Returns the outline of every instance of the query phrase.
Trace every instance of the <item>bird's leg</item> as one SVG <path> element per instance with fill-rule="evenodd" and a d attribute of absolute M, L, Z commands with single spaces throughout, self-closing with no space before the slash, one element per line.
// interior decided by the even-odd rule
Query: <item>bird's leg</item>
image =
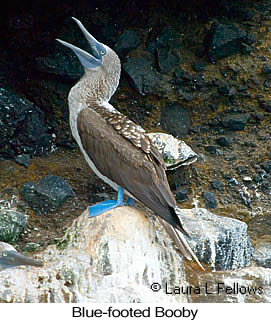
<path fill-rule="evenodd" d="M 123 188 L 121 187 L 119 187 L 118 191 L 117 200 L 107 200 L 90 207 L 89 208 L 89 215 L 90 217 L 94 217 L 101 214 L 105 212 L 113 209 L 119 206 L 122 206 L 127 205 L 132 206 L 133 204 L 133 199 L 131 198 L 129 198 L 127 203 L 124 203 L 123 200 Z"/>

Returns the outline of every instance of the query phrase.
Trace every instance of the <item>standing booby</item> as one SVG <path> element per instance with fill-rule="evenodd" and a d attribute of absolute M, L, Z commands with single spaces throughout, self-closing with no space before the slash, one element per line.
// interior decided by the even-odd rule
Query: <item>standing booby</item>
<path fill-rule="evenodd" d="M 4 242 L 0 242 L 0 271 L 6 269 L 14 267 L 23 265 L 28 266 L 33 266 L 40 267 L 44 265 L 41 261 L 30 258 L 18 252 L 14 247 L 9 244 Z"/>
<path fill-rule="evenodd" d="M 78 19 L 73 18 L 83 33 L 92 50 L 91 54 L 71 44 L 59 39 L 57 41 L 72 50 L 84 67 L 84 74 L 75 86 L 70 90 L 68 98 L 70 117 L 70 125 L 72 133 L 88 164 L 96 175 L 118 192 L 118 201 L 111 200 L 100 203 L 90 208 L 90 216 L 95 216 L 115 207 L 123 205 L 123 191 L 130 197 L 129 204 L 132 198 L 139 200 L 156 214 L 164 227 L 182 253 L 189 259 L 193 258 L 200 264 L 197 258 L 187 243 L 183 234 L 188 236 L 180 221 L 178 214 L 180 210 L 177 206 L 174 196 L 170 189 L 165 172 L 165 166 L 163 158 L 143 129 L 113 107 L 109 102 L 118 87 L 121 69 L 121 63 L 116 53 L 106 45 L 99 42 L 90 34 Z"/>

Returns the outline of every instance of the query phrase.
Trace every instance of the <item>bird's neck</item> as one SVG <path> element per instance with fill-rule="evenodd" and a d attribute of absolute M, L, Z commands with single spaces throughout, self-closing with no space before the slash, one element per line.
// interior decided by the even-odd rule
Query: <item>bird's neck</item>
<path fill-rule="evenodd" d="M 98 75 L 92 75 L 86 72 L 84 75 L 78 82 L 70 91 L 69 95 L 69 99 L 75 100 L 79 103 L 83 104 L 84 106 L 88 103 L 92 103 L 96 105 L 103 105 L 108 106 L 109 101 L 115 92 L 117 88 L 119 83 L 119 79 L 120 75 L 118 74 L 114 74 L 109 77 L 105 77 Z"/>

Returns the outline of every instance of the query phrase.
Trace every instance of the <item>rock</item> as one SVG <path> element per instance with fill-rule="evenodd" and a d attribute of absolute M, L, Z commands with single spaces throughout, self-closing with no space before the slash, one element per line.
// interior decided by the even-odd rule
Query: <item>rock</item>
<path fill-rule="evenodd" d="M 258 174 L 256 174 L 253 176 L 253 180 L 255 183 L 259 183 L 263 181 L 263 179 L 262 175 Z"/>
<path fill-rule="evenodd" d="M 15 161 L 19 164 L 25 166 L 27 169 L 30 166 L 31 158 L 29 154 L 21 154 L 23 155 L 19 155 L 15 157 Z"/>
<path fill-rule="evenodd" d="M 197 72 L 201 72 L 205 71 L 206 67 L 206 63 L 200 62 L 194 62 L 192 65 L 193 69 Z"/>
<path fill-rule="evenodd" d="M 57 46 L 57 51 L 52 54 L 45 57 L 38 57 L 36 60 L 36 69 L 44 73 L 56 75 L 70 80 L 77 80 L 84 74 L 83 68 L 78 60 L 74 54 L 70 51 L 63 49 L 59 49 L 60 46 Z"/>
<path fill-rule="evenodd" d="M 243 177 L 243 179 L 244 183 L 248 184 L 252 182 L 252 178 L 250 176 L 247 176 Z"/>
<path fill-rule="evenodd" d="M 184 268 L 178 253 L 169 242 L 165 232 L 160 230 L 139 210 L 129 207 L 120 207 L 94 218 L 89 218 L 88 209 L 72 223 L 71 227 L 57 245 L 52 245 L 38 255 L 43 261 L 45 265 L 41 268 L 23 267 L 0 271 L 0 302 L 34 302 L 67 303 L 119 302 L 123 303 L 144 302 L 187 302 L 187 295 L 179 294 L 165 294 L 165 283 L 175 286 L 182 286 L 185 281 Z M 157 282 L 161 285 L 161 290 L 155 292 L 151 290 L 151 285 Z"/>
<path fill-rule="evenodd" d="M 158 48 L 167 48 L 173 50 L 177 50 L 179 49 L 181 44 L 180 40 L 180 36 L 172 27 L 168 26 L 167 26 L 163 28 L 158 36 L 155 36 L 155 39 L 148 44 L 147 49 L 147 50 L 153 54 L 157 51 Z"/>
<path fill-rule="evenodd" d="M 220 181 L 216 179 L 212 180 L 211 183 L 212 188 L 213 188 L 217 190 L 222 191 L 224 187 L 224 186 L 223 182 Z"/>
<path fill-rule="evenodd" d="M 248 40 L 247 36 L 247 32 L 238 27 L 233 24 L 229 24 L 213 23 L 205 41 L 205 45 L 208 53 L 208 55 L 211 61 L 215 61 L 221 58 L 232 55 L 238 52 L 243 48 L 242 44 Z"/>
<path fill-rule="evenodd" d="M 259 103 L 260 107 L 261 107 L 267 111 L 267 112 L 271 112 L 271 100 L 267 100 L 265 101 L 262 97 L 260 100 L 259 98 Z"/>
<path fill-rule="evenodd" d="M 191 237 L 189 240 L 190 244 L 201 262 L 210 264 L 212 268 L 216 268 L 218 270 L 229 270 L 249 266 L 251 261 L 253 251 L 247 231 L 247 224 L 238 220 L 227 217 L 218 216 L 202 208 L 196 208 L 192 209 L 181 210 L 184 215 L 180 216 L 185 228 Z"/>
<path fill-rule="evenodd" d="M 217 206 L 217 202 L 213 193 L 209 192 L 205 192 L 203 193 L 203 197 L 206 207 L 209 209 L 215 209 Z"/>
<path fill-rule="evenodd" d="M 159 73 L 155 72 L 152 66 L 153 61 L 153 57 L 147 52 L 142 52 L 140 57 L 128 57 L 127 61 L 123 65 L 124 70 L 130 78 L 134 87 L 141 95 L 150 94 L 154 94 L 158 92 L 160 82 Z"/>
<path fill-rule="evenodd" d="M 189 111 L 185 108 L 177 103 L 174 103 L 169 106 L 167 106 L 162 109 L 161 118 L 161 125 L 162 129 L 176 137 L 183 137 L 189 133 L 189 130 L 191 126 L 191 123 Z"/>
<path fill-rule="evenodd" d="M 268 63 L 264 64 L 264 65 L 262 69 L 262 73 L 268 76 L 269 77 L 271 77 L 271 64 Z"/>
<path fill-rule="evenodd" d="M 165 73 L 169 71 L 170 71 L 171 68 L 178 65 L 180 61 L 179 55 L 170 49 L 166 47 L 159 47 L 157 48 L 158 66 L 161 73 Z"/>
<path fill-rule="evenodd" d="M 261 121 L 263 120 L 265 116 L 264 117 L 264 113 L 256 113 L 252 116 L 255 118 L 256 122 Z M 271 100 L 270 102 L 270 108 L 271 106 Z M 271 109 L 270 110 L 271 112 Z"/>
<path fill-rule="evenodd" d="M 232 141 L 231 139 L 225 136 L 222 136 L 216 139 L 217 144 L 218 144 L 223 147 L 229 147 L 231 145 Z"/>
<path fill-rule="evenodd" d="M 186 187 L 181 188 L 178 192 L 177 192 L 175 196 L 176 200 L 181 202 L 186 201 L 190 200 L 189 199 L 188 195 L 188 191 Z"/>
<path fill-rule="evenodd" d="M 41 246 L 40 245 L 40 244 L 32 242 L 28 242 L 28 244 L 27 242 L 23 249 L 26 252 L 35 252 L 39 251 Z"/>
<path fill-rule="evenodd" d="M 50 211 L 54 211 L 66 200 L 70 197 L 74 197 L 74 193 L 67 181 L 58 176 L 48 175 L 43 177 L 43 178 L 36 182 L 29 182 L 25 183 L 20 191 L 21 196 L 29 205 L 33 210 L 40 214 L 48 213 L 46 212 Z"/>
<path fill-rule="evenodd" d="M 247 167 L 242 165 L 238 165 L 236 168 L 237 172 L 241 174 L 247 174 L 248 170 L 247 172 Z"/>
<path fill-rule="evenodd" d="M 180 42 L 180 37 L 178 33 L 170 27 L 164 27 L 161 32 L 160 35 L 156 36 L 154 41 L 153 41 L 147 46 L 147 50 L 153 54 L 157 55 L 158 68 L 161 73 L 165 73 L 169 72 L 173 68 L 177 68 L 180 62 L 179 52 Z"/>
<path fill-rule="evenodd" d="M 224 80 L 220 80 L 220 79 L 215 82 L 216 87 L 217 85 L 218 87 L 218 92 L 223 95 L 229 95 L 231 87 L 230 89 L 230 87 L 229 83 Z"/>
<path fill-rule="evenodd" d="M 255 246 L 254 251 L 253 259 L 256 263 L 259 266 L 267 268 L 271 268 L 271 243 L 267 242 L 260 242 Z"/>
<path fill-rule="evenodd" d="M 251 53 L 252 51 L 253 53 L 253 48 L 249 45 L 245 43 L 242 43 L 241 46 L 241 53 L 246 55 Z"/>
<path fill-rule="evenodd" d="M 216 154 L 217 152 L 217 150 L 215 146 L 213 145 L 207 145 L 209 146 L 205 146 L 205 150 L 211 154 Z"/>
<path fill-rule="evenodd" d="M 184 75 L 184 70 L 183 70 L 180 68 L 174 71 L 174 75 L 176 78 L 177 79 L 181 79 Z"/>
<path fill-rule="evenodd" d="M 163 156 L 166 166 L 166 170 L 173 170 L 179 167 L 187 165 L 194 163 L 197 159 L 197 154 L 183 141 L 173 137 L 173 136 L 163 133 L 149 133 L 147 134 L 150 138 L 159 151 Z"/>
<path fill-rule="evenodd" d="M 271 161 L 269 161 L 265 162 L 262 166 L 263 168 L 267 173 L 271 173 Z"/>
<path fill-rule="evenodd" d="M 0 87 L 0 156 L 9 158 L 24 154 L 35 155 L 41 155 L 51 150 L 52 142 L 52 136 L 48 134 L 48 131 L 45 125 L 44 113 L 39 108 L 29 101 L 20 97 L 14 93 Z"/>
<path fill-rule="evenodd" d="M 17 240 L 19 236 L 24 230 L 25 227 L 27 223 L 28 217 L 26 214 L 21 213 L 14 210 L 4 209 L 0 209 L 0 241 L 11 242 L 13 242 Z"/>
<path fill-rule="evenodd" d="M 109 302 L 187 302 L 190 296 L 186 294 L 178 293 L 166 294 L 165 285 L 172 286 L 180 286 L 193 285 L 198 278 L 211 288 L 212 278 L 215 274 L 214 283 L 224 281 L 223 276 L 238 280 L 240 271 L 224 271 L 250 265 L 252 250 L 247 232 L 247 225 L 240 221 L 229 218 L 216 216 L 204 209 L 192 209 L 182 210 L 181 219 L 191 236 L 189 240 L 192 247 L 201 259 L 207 262 L 214 268 L 224 270 L 220 272 L 208 271 L 198 274 L 190 265 L 185 269 L 189 271 L 189 275 L 185 275 L 184 270 L 187 262 L 182 262 L 178 252 L 174 248 L 158 221 L 149 221 L 143 213 L 137 209 L 129 207 L 120 207 L 90 219 L 87 210 L 75 220 L 64 236 L 58 241 L 57 245 L 51 245 L 37 255 L 44 262 L 44 266 L 40 268 L 21 267 L 0 271 L 0 302 L 49 302 L 53 303 L 68 302 L 78 303 Z M 153 292 L 150 287 L 156 282 L 162 287 L 159 291 Z M 227 298 L 228 293 L 220 293 L 220 302 Z M 264 280 L 264 273 L 262 269 L 257 277 Z M 247 280 L 251 277 L 255 280 L 255 275 L 251 273 L 246 275 Z M 208 297 L 204 292 L 197 297 Z"/>
<path fill-rule="evenodd" d="M 223 126 L 232 130 L 244 130 L 245 127 L 250 118 L 250 116 L 249 114 L 241 113 L 237 113 L 235 114 L 230 114 L 225 116 L 222 120 L 222 122 Z"/>
<path fill-rule="evenodd" d="M 118 55 L 122 57 L 126 55 L 132 50 L 134 49 L 139 45 L 140 41 L 138 36 L 136 32 L 132 30 L 124 30 L 124 31 L 119 38 L 119 39 L 114 48 Z"/>

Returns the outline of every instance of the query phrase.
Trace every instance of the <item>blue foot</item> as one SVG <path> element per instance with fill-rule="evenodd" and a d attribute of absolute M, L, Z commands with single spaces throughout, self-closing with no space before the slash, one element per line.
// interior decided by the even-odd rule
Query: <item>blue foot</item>
<path fill-rule="evenodd" d="M 117 200 L 107 200 L 90 207 L 89 208 L 89 215 L 90 217 L 94 217 L 99 215 L 105 212 L 113 209 L 119 206 L 127 205 L 132 206 L 134 203 L 132 198 L 129 198 L 127 203 L 124 203 L 123 200 L 123 188 L 121 187 L 119 187 L 118 193 Z"/>

